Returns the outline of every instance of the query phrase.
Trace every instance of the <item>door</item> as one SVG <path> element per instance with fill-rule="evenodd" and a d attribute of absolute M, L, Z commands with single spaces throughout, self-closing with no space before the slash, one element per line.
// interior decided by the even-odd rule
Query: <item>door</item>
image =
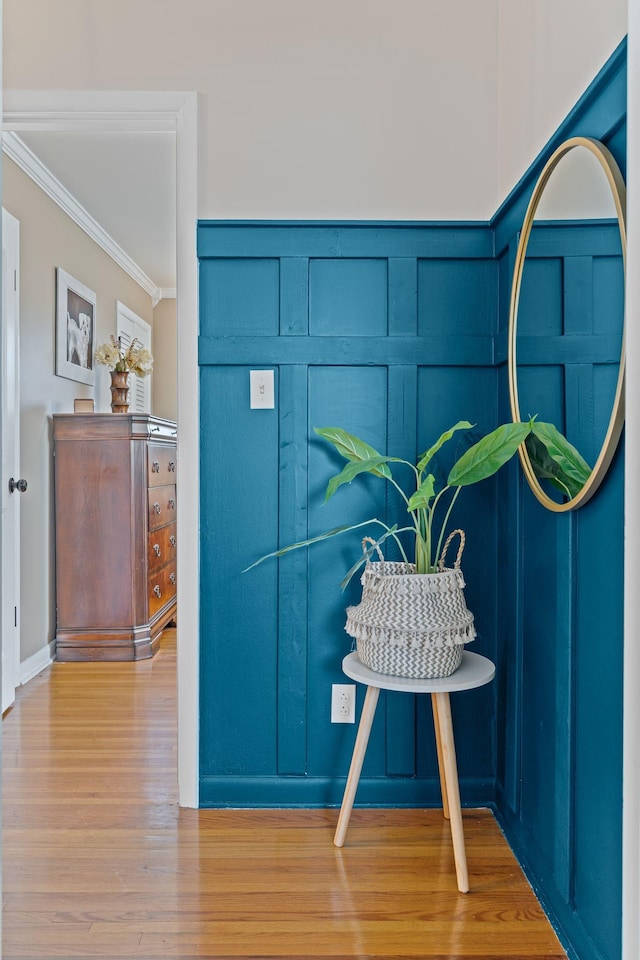
<path fill-rule="evenodd" d="M 14 701 L 16 688 L 19 684 L 20 652 L 20 487 L 24 483 L 20 479 L 20 383 L 19 356 L 19 221 L 3 209 L 2 214 L 2 447 L 1 503 L 2 631 L 1 656 L 2 664 L 1 707 L 3 713 Z"/>
<path fill-rule="evenodd" d="M 151 326 L 122 303 L 117 300 L 117 336 L 126 348 L 134 339 L 138 341 L 137 345 L 151 351 Z M 142 378 L 131 375 L 129 379 L 129 411 L 136 413 L 150 413 L 151 391 L 150 385 L 151 375 Z"/>

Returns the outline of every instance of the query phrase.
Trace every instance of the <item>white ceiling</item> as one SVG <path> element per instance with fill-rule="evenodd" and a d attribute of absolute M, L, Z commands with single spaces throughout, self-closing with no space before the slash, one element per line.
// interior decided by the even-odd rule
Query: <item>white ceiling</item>
<path fill-rule="evenodd" d="M 171 289 L 176 287 L 176 186 L 175 135 L 169 132 L 129 133 L 85 131 L 79 132 L 21 132 L 18 136 L 75 199 L 153 282 L 159 289 Z"/>

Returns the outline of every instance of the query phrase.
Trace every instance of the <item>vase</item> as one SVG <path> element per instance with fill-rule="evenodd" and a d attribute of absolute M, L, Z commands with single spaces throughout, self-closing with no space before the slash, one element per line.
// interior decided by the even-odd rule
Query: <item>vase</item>
<path fill-rule="evenodd" d="M 129 390 L 128 381 L 129 373 L 125 372 L 111 371 L 111 393 L 112 397 L 111 404 L 112 413 L 127 413 L 129 408 Z"/>

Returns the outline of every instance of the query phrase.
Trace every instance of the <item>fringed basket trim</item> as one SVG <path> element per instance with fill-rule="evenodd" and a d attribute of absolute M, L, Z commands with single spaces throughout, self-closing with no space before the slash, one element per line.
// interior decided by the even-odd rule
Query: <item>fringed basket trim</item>
<path fill-rule="evenodd" d="M 379 626 L 372 626 L 355 622 L 348 618 L 345 628 L 346 633 L 357 640 L 366 640 L 371 643 L 382 644 L 388 644 L 409 649 L 421 649 L 427 647 L 437 648 L 451 646 L 462 645 L 472 642 L 477 635 L 472 621 L 466 626 L 445 631 L 430 631 L 398 634 L 395 630 Z"/>

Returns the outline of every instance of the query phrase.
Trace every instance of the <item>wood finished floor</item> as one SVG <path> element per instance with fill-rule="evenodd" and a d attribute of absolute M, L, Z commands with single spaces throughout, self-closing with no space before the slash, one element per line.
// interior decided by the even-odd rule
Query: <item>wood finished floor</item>
<path fill-rule="evenodd" d="M 207 811 L 181 810 L 177 807 L 176 762 L 175 631 L 166 631 L 155 659 L 134 664 L 55 664 L 19 691 L 16 704 L 3 720 L 3 960 L 46 958 L 143 958 L 147 960 L 199 958 L 279 958 L 423 960 L 564 960 L 565 956 L 489 811 L 463 811 L 472 892 L 458 894 L 448 825 L 438 810 L 354 810 L 344 849 L 332 845 L 337 810 Z"/>

